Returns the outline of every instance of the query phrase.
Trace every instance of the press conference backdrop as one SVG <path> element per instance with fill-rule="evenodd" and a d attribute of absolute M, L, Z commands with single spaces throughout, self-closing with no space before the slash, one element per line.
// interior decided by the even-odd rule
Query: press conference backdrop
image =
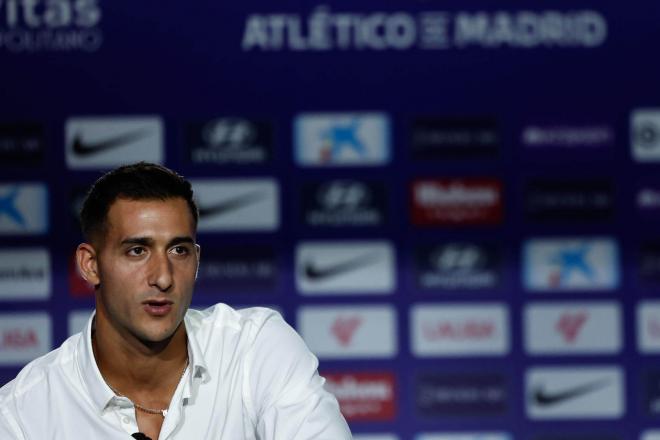
<path fill-rule="evenodd" d="M 93 293 L 77 275 L 71 258 L 80 237 L 76 217 L 86 187 L 104 170 L 139 159 L 162 163 L 192 179 L 201 213 L 198 239 L 204 251 L 193 305 L 199 309 L 221 301 L 240 307 L 266 304 L 279 310 L 320 358 L 320 368 L 358 439 L 472 440 L 540 439 L 660 439 L 660 230 L 660 57 L 660 3 L 652 1 L 516 1 L 310 2 L 111 2 L 103 0 L 4 0 L 0 10 L 0 384 L 9 381 L 25 363 L 55 347 L 81 328 L 93 307 Z"/>

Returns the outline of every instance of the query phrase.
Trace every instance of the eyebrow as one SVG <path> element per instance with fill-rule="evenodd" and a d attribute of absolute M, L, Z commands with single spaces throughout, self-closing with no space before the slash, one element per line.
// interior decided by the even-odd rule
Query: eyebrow
<path fill-rule="evenodd" d="M 153 246 L 154 240 L 149 237 L 130 237 L 122 240 L 121 244 L 122 246 L 131 245 Z M 196 244 L 192 237 L 188 236 L 180 236 L 172 238 L 167 244 L 167 247 L 188 243 L 189 244 Z"/>

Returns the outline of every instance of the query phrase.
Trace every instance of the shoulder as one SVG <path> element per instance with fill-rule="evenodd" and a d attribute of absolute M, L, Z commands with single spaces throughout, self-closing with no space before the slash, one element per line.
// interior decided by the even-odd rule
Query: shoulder
<path fill-rule="evenodd" d="M 265 326 L 287 326 L 282 317 L 277 311 L 264 307 L 253 307 L 241 309 L 235 309 L 225 304 L 219 303 L 204 310 L 197 310 L 191 309 L 186 313 L 185 323 L 188 331 L 202 338 L 220 334 L 226 336 L 240 336 L 251 340 L 255 339 Z"/>
<path fill-rule="evenodd" d="M 66 373 L 73 371 L 73 364 L 75 360 L 75 349 L 81 334 L 77 334 L 67 339 L 60 347 L 28 363 L 18 374 L 14 379 L 0 388 L 0 409 L 5 415 L 13 413 L 12 408 L 23 406 L 23 402 L 32 406 L 38 401 L 42 401 L 49 396 L 54 383 L 61 383 Z"/>

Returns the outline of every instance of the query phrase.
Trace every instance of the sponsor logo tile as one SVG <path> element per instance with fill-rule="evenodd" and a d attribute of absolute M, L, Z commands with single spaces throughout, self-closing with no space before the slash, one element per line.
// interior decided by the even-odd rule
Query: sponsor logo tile
<path fill-rule="evenodd" d="M 381 183 L 346 179 L 342 180 L 333 180 L 320 183 L 309 183 L 304 185 L 302 189 L 302 223 L 311 227 L 368 227 L 381 226 L 386 222 L 387 196 L 385 185 Z"/>
<path fill-rule="evenodd" d="M 395 252 L 390 242 L 380 241 L 339 241 L 335 242 L 304 242 L 299 245 L 296 251 L 296 287 L 304 295 L 311 295 L 328 294 L 332 295 L 369 294 L 391 294 L 395 286 Z"/>
<path fill-rule="evenodd" d="M 647 288 L 653 289 L 660 286 L 660 241 L 655 240 L 645 242 L 640 245 L 638 269 L 638 274 L 640 283 L 643 288 Z"/>
<path fill-rule="evenodd" d="M 412 198 L 411 215 L 413 224 L 417 226 L 446 226 L 498 224 L 502 222 L 503 214 L 502 185 L 500 181 L 495 179 L 452 178 L 444 179 L 424 179 L 413 181 L 411 186 Z"/>
<path fill-rule="evenodd" d="M 525 203 L 526 215 L 529 220 L 542 222 L 559 220 L 576 221 L 583 220 L 592 221 L 612 219 L 614 211 L 614 190 L 612 181 L 604 179 L 582 180 L 563 180 L 535 179 L 527 183 L 525 191 Z"/>
<path fill-rule="evenodd" d="M 650 354 L 660 353 L 660 301 L 642 301 L 637 306 L 637 340 L 638 350 L 643 353 Z"/>
<path fill-rule="evenodd" d="M 646 371 L 643 377 L 642 390 L 644 410 L 645 414 L 651 417 L 656 418 L 660 417 L 660 370 L 655 369 L 655 370 Z"/>
<path fill-rule="evenodd" d="M 462 118 L 420 117 L 415 119 L 412 124 L 412 136 L 411 143 L 412 157 L 417 160 L 473 159 L 479 159 L 496 158 L 499 154 L 499 150 L 501 142 L 496 120 L 487 118 Z"/>
<path fill-rule="evenodd" d="M 88 310 L 75 310 L 70 312 L 68 316 L 68 335 L 71 336 L 77 333 L 84 331 L 88 321 L 91 315 L 94 311 L 92 308 Z"/>
<path fill-rule="evenodd" d="M 39 312 L 29 313 L 0 313 L 0 366 L 21 366 L 51 350 L 52 333 L 50 315 Z"/>
<path fill-rule="evenodd" d="M 526 389 L 526 412 L 528 417 L 535 420 L 548 419 L 614 419 L 622 417 L 625 411 L 625 398 L 623 372 L 620 367 L 612 366 L 565 366 L 561 367 L 537 367 L 527 370 L 525 379 Z"/>
<path fill-rule="evenodd" d="M 49 229 L 49 203 L 48 190 L 45 184 L 41 183 L 2 183 L 0 187 L 0 235 L 33 235 L 46 233 Z"/>
<path fill-rule="evenodd" d="M 298 329 L 301 335 L 311 350 L 321 359 L 386 358 L 393 358 L 398 352 L 396 310 L 390 305 L 375 305 L 371 306 L 353 305 L 343 305 L 341 306 L 303 306 L 299 308 L 297 317 Z"/>
<path fill-rule="evenodd" d="M 50 254 L 46 248 L 18 248 L 12 249 L 0 248 L 0 301 L 7 300 L 41 300 L 49 298 L 51 294 L 51 273 Z"/>
<path fill-rule="evenodd" d="M 155 116 L 82 116 L 69 118 L 66 122 L 65 130 L 66 162 L 69 169 L 106 169 L 143 160 L 155 163 L 164 163 L 164 130 L 162 118 Z"/>
<path fill-rule="evenodd" d="M 510 348 L 509 321 L 508 308 L 504 304 L 486 303 L 478 304 L 416 304 L 411 307 L 411 342 L 412 352 L 418 357 L 451 356 L 496 356 L 508 354 Z"/>
<path fill-rule="evenodd" d="M 44 126 L 36 123 L 0 123 L 0 162 L 5 166 L 10 165 L 31 166 L 40 165 L 43 161 L 46 146 Z"/>
<path fill-rule="evenodd" d="M 497 373 L 439 373 L 435 372 L 418 374 L 415 380 L 415 402 L 418 414 L 423 417 L 435 418 L 456 416 L 467 417 L 502 416 L 508 412 L 509 404 L 509 385 L 505 375 Z"/>
<path fill-rule="evenodd" d="M 653 220 L 657 220 L 660 219 L 660 182 L 656 181 L 646 181 L 648 182 L 641 183 L 636 190 L 635 201 L 638 212 L 641 218 Z"/>
<path fill-rule="evenodd" d="M 620 280 L 618 246 L 616 241 L 610 238 L 594 237 L 577 237 L 573 238 L 543 238 L 527 240 L 524 244 L 523 251 L 523 284 L 527 290 L 537 292 L 586 291 L 611 290 L 618 288 Z"/>
<path fill-rule="evenodd" d="M 469 242 L 449 242 L 435 245 L 421 245 L 416 248 L 414 254 L 414 274 L 417 287 L 421 289 L 449 291 L 456 290 L 472 290 L 493 289 L 499 287 L 501 275 L 501 261 L 499 248 L 492 244 Z"/>
<path fill-rule="evenodd" d="M 217 295 L 228 292 L 256 292 L 271 291 L 275 289 L 278 278 L 278 273 L 275 249 L 271 246 L 255 245 L 229 245 L 218 248 L 203 249 L 203 257 L 200 261 L 196 286 L 197 292 Z"/>
<path fill-rule="evenodd" d="M 566 354 L 617 354 L 623 346 L 622 335 L 621 309 L 619 304 L 612 302 L 576 302 L 554 303 L 541 302 L 526 305 L 524 312 L 524 329 L 525 349 L 530 354 L 551 354 L 555 355 Z"/>
<path fill-rule="evenodd" d="M 326 373 L 321 374 L 326 378 L 325 388 L 337 398 L 342 413 L 348 422 L 361 421 L 389 421 L 394 420 L 396 413 L 397 391 L 395 375 L 390 372 L 364 372 L 342 373 Z"/>
<path fill-rule="evenodd" d="M 391 151 L 390 130 L 390 122 L 388 116 L 383 113 L 306 113 L 296 116 L 294 123 L 294 134 L 295 156 L 296 163 L 301 166 L 377 166 L 387 164 L 390 160 Z"/>
<path fill-rule="evenodd" d="M 640 436 L 640 440 L 660 440 L 660 430 L 645 430 Z"/>
<path fill-rule="evenodd" d="M 280 223 L 279 188 L 275 179 L 190 179 L 198 206 L 200 215 L 198 227 L 198 232 L 227 232 L 244 231 L 257 232 L 261 231 L 270 232 L 277 230 Z"/>
<path fill-rule="evenodd" d="M 655 162 L 660 161 L 660 109 L 636 109 L 631 113 L 630 120 L 630 129 L 632 156 L 635 161 L 640 162 Z"/>
<path fill-rule="evenodd" d="M 188 161 L 193 164 L 233 165 L 248 166 L 266 164 L 271 162 L 273 154 L 273 132 L 271 124 L 265 121 L 239 117 L 222 117 L 206 121 L 190 123 L 186 126 L 186 148 Z"/>
<path fill-rule="evenodd" d="M 578 124 L 554 123 L 533 123 L 525 126 L 522 130 L 520 138 L 521 144 L 529 150 L 540 151 L 589 150 L 600 150 L 609 149 L 613 147 L 615 139 L 615 134 L 612 127 L 605 124 L 583 123 Z"/>

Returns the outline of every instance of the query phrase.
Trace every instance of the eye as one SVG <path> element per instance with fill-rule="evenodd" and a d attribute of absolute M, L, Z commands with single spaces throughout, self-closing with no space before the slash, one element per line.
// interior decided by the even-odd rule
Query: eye
<path fill-rule="evenodd" d="M 134 247 L 130 249 L 129 249 L 127 253 L 131 256 L 140 256 L 144 254 L 145 250 L 143 247 Z"/>
<path fill-rule="evenodd" d="M 171 252 L 175 254 L 176 255 L 185 255 L 189 254 L 189 249 L 185 246 L 176 246 L 171 249 Z"/>

